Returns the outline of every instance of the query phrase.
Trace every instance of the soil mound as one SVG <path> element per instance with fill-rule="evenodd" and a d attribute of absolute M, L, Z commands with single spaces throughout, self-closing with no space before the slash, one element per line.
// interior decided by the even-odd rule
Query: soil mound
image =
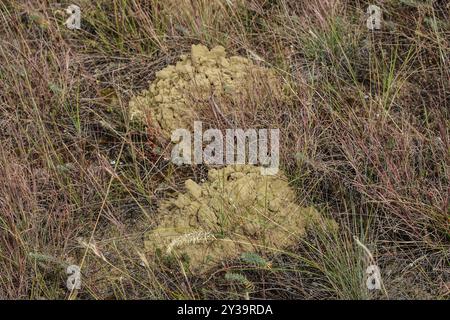
<path fill-rule="evenodd" d="M 213 96 L 220 98 L 225 97 L 245 100 L 245 96 L 249 95 L 253 84 L 259 81 L 266 83 L 274 94 L 282 94 L 281 81 L 272 70 L 256 65 L 249 59 L 238 56 L 226 57 L 225 48 L 217 46 L 210 50 L 202 45 L 193 45 L 190 56 L 183 55 L 177 65 L 170 65 L 156 73 L 156 78 L 150 86 L 150 88 L 130 100 L 129 107 L 130 115 L 132 120 L 144 120 L 149 116 L 151 122 L 166 138 L 170 138 L 171 132 L 179 128 L 191 128 L 198 108 Z"/>
<path fill-rule="evenodd" d="M 192 272 L 204 271 L 225 259 L 236 257 L 245 252 L 277 251 L 295 243 L 299 236 L 304 235 L 308 224 L 313 221 L 319 221 L 320 214 L 312 207 L 304 208 L 295 203 L 295 193 L 290 187 L 285 176 L 280 173 L 273 176 L 262 176 L 258 167 L 247 165 L 236 165 L 218 169 L 209 169 L 208 180 L 200 184 L 190 180 L 185 181 L 186 192 L 178 194 L 176 198 L 163 201 L 160 205 L 158 227 L 148 233 L 145 243 L 146 248 L 151 255 L 174 256 L 184 261 Z"/>

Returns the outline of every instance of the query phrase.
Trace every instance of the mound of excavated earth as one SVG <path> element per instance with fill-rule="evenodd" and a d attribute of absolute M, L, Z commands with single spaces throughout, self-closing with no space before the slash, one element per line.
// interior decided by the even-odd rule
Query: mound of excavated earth
<path fill-rule="evenodd" d="M 245 252 L 278 251 L 295 243 L 305 232 L 306 226 L 311 222 L 318 223 L 320 215 L 314 208 L 304 208 L 296 205 L 294 192 L 290 187 L 284 175 L 262 176 L 259 167 L 248 165 L 237 165 L 218 169 L 209 169 L 208 180 L 200 185 L 191 180 L 185 181 L 186 192 L 178 194 L 176 198 L 163 201 L 160 206 L 157 227 L 147 234 L 145 242 L 146 249 L 151 256 L 159 255 L 178 258 L 194 273 L 204 271 L 216 265 L 222 260 L 236 257 Z"/>
<path fill-rule="evenodd" d="M 183 55 L 177 65 L 170 65 L 156 73 L 156 78 L 150 86 L 150 88 L 130 100 L 129 107 L 130 115 L 132 120 L 144 120 L 150 117 L 150 123 L 158 129 L 164 137 L 169 138 L 173 130 L 180 128 L 190 129 L 193 121 L 199 119 L 196 116 L 197 108 L 212 96 L 219 97 L 243 98 L 245 102 L 245 96 L 249 96 L 252 89 L 252 85 L 259 81 L 264 83 L 276 94 L 281 94 L 281 81 L 272 70 L 255 65 L 251 60 L 238 56 L 227 58 L 224 47 L 218 46 L 210 50 L 202 45 L 193 45 L 190 56 Z"/>

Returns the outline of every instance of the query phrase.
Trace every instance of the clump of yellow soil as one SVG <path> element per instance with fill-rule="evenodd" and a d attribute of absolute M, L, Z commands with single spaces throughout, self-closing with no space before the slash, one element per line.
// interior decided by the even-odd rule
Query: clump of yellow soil
<path fill-rule="evenodd" d="M 239 99 L 243 101 L 252 94 L 252 87 L 255 83 L 263 81 L 274 94 L 281 94 L 281 82 L 272 70 L 256 65 L 249 59 L 238 56 L 226 57 L 225 48 L 217 46 L 210 50 L 202 45 L 193 45 L 190 56 L 185 55 L 181 56 L 181 60 L 175 65 L 170 65 L 156 73 L 156 78 L 147 90 L 132 99 L 129 104 L 130 115 L 132 120 L 145 120 L 148 115 L 153 125 L 167 138 L 171 135 L 172 131 L 179 128 L 191 129 L 198 108 L 212 96 L 218 98 L 225 97 Z"/>
<path fill-rule="evenodd" d="M 145 245 L 147 251 L 153 256 L 158 252 L 164 256 L 176 257 L 187 263 L 190 270 L 195 273 L 204 271 L 225 259 L 237 257 L 244 252 L 275 250 L 283 249 L 295 243 L 304 233 L 309 222 L 318 222 L 320 215 L 314 208 L 302 208 L 295 203 L 295 194 L 284 175 L 280 173 L 273 176 L 262 176 L 258 167 L 248 165 L 236 165 L 218 169 L 209 169 L 208 180 L 200 185 L 191 180 L 185 181 L 186 192 L 178 194 L 176 198 L 163 201 L 160 207 L 158 226 L 146 236 Z"/>

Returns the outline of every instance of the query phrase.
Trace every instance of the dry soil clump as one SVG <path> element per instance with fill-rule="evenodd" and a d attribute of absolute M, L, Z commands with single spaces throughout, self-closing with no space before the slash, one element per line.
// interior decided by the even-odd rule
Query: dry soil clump
<path fill-rule="evenodd" d="M 180 128 L 191 128 L 199 107 L 212 97 L 233 99 L 245 101 L 245 97 L 254 94 L 251 87 L 260 82 L 264 82 L 272 93 L 281 95 L 282 88 L 280 79 L 276 76 L 273 70 L 256 65 L 249 59 L 238 56 L 226 57 L 225 48 L 217 46 L 210 50 L 202 45 L 193 45 L 190 56 L 185 55 L 181 56 L 181 60 L 175 65 L 170 65 L 156 73 L 156 78 L 147 90 L 132 99 L 129 104 L 131 120 L 144 120 L 150 116 L 150 123 L 162 132 L 164 137 L 169 138 L 173 130 Z"/>
<path fill-rule="evenodd" d="M 277 251 L 295 243 L 304 233 L 309 222 L 319 221 L 320 214 L 313 208 L 302 208 L 295 203 L 295 193 L 290 187 L 284 175 L 265 176 L 261 175 L 259 168 L 251 165 L 238 165 L 217 169 L 209 169 L 208 180 L 200 185 L 191 180 L 185 181 L 186 192 L 178 194 L 176 198 L 163 201 L 160 206 L 158 226 L 146 236 L 145 247 L 151 255 L 159 254 L 165 257 L 177 257 L 187 265 L 192 272 L 201 272 L 215 265 L 222 260 L 236 257 L 245 252 Z"/>

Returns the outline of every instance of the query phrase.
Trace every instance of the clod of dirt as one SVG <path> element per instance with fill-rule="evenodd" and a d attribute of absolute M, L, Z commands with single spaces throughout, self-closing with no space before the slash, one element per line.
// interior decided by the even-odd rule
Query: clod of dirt
<path fill-rule="evenodd" d="M 290 187 L 284 175 L 265 176 L 261 175 L 259 168 L 251 165 L 236 165 L 218 169 L 209 169 L 208 180 L 200 185 L 190 179 L 185 182 L 186 192 L 178 194 L 177 198 L 166 200 L 160 205 L 158 226 L 146 235 L 145 246 L 150 255 L 160 254 L 164 257 L 179 257 L 193 273 L 203 272 L 216 265 L 222 260 L 239 256 L 242 252 L 265 251 L 277 251 L 292 245 L 301 236 L 305 234 L 306 228 L 310 222 L 318 223 L 320 214 L 313 207 L 303 208 L 295 203 L 295 193 Z"/>
<path fill-rule="evenodd" d="M 235 98 L 249 96 L 253 83 L 264 80 L 275 93 L 281 93 L 281 82 L 272 70 L 255 65 L 251 60 L 238 56 L 227 58 L 225 50 L 222 46 L 217 46 L 210 50 L 202 45 L 193 45 L 190 56 L 183 55 L 177 65 L 170 65 L 156 73 L 156 78 L 150 86 L 149 90 L 144 91 L 141 95 L 132 98 L 129 104 L 130 116 L 132 120 L 145 120 L 148 115 L 153 125 L 157 127 L 166 138 L 170 137 L 172 131 L 179 128 L 190 128 L 197 112 L 196 108 L 211 97 L 230 97 Z"/>

